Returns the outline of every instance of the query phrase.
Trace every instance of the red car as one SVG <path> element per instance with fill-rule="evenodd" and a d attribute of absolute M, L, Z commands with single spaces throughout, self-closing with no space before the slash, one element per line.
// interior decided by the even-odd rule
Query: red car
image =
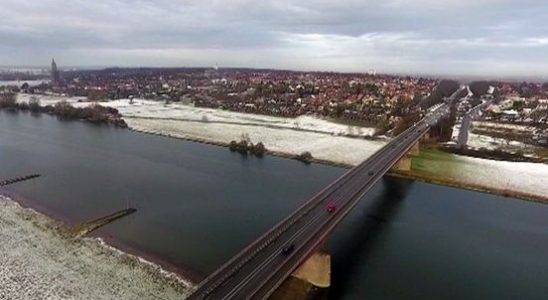
<path fill-rule="evenodd" d="M 332 202 L 330 202 L 327 207 L 327 212 L 331 213 L 335 211 L 336 209 L 336 205 Z"/>

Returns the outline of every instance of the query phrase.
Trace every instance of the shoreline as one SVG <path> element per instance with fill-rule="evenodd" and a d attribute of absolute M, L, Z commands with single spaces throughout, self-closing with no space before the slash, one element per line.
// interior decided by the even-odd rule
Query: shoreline
<path fill-rule="evenodd" d="M 187 122 L 191 123 L 212 124 L 237 125 L 264 128 L 285 130 L 289 130 L 298 132 L 302 132 L 322 134 L 330 134 L 325 131 L 312 129 L 302 128 L 298 128 L 254 123 L 250 123 L 230 121 L 222 121 L 218 120 L 210 121 L 199 120 L 179 118 L 167 117 L 158 118 L 160 117 L 134 116 L 129 116 L 122 116 L 123 119 L 134 119 L 149 120 L 168 121 Z M 332 135 L 372 141 L 383 141 L 383 137 L 376 135 L 363 135 L 341 134 L 331 134 Z"/>
<path fill-rule="evenodd" d="M 388 177 L 417 181 L 425 183 L 438 185 L 467 190 L 477 192 L 490 194 L 500 196 L 507 198 L 512 198 L 525 201 L 543 204 L 548 204 L 548 196 L 544 196 L 505 189 L 499 189 L 479 184 L 474 184 L 455 180 L 432 178 L 415 174 L 411 170 L 410 172 L 404 171 L 392 171 L 386 174 Z"/>
<path fill-rule="evenodd" d="M 3 209 L 0 220 L 4 224 L 2 232 L 4 251 L 1 264 L 7 268 L 2 268 L 0 279 L 5 293 L 18 299 L 26 299 L 32 294 L 31 298 L 80 299 L 92 298 L 97 299 L 184 299 L 189 296 L 196 286 L 178 275 L 164 269 L 158 265 L 135 255 L 121 251 L 105 243 L 103 239 L 91 237 L 75 238 L 64 223 L 39 212 L 8 197 L 0 195 L 0 205 Z"/>
<path fill-rule="evenodd" d="M 186 286 L 190 288 L 199 284 L 206 276 L 197 273 L 188 268 L 183 267 L 185 266 L 180 266 L 166 260 L 159 256 L 145 251 L 116 239 L 110 235 L 102 234 L 102 230 L 100 229 L 96 232 L 89 235 L 87 237 L 101 240 L 108 247 L 120 252 L 134 256 L 146 264 L 151 264 L 159 268 L 169 276 L 174 275 L 176 280 L 182 282 Z"/>
<path fill-rule="evenodd" d="M 130 261 L 137 261 L 142 264 L 148 266 L 149 270 L 152 274 L 160 276 L 165 279 L 167 283 L 176 288 L 193 289 L 204 277 L 195 272 L 172 263 L 158 256 L 128 245 L 106 234 L 100 229 L 90 234 L 80 238 L 74 237 L 70 234 L 71 227 L 79 224 L 68 217 L 58 213 L 33 200 L 1 187 L 0 190 L 0 199 L 3 197 L 19 205 L 21 208 L 30 210 L 35 214 L 45 218 L 54 225 L 58 232 L 68 239 L 93 240 L 109 251 L 126 256 Z M 180 286 L 174 286 L 171 280 L 175 280 Z"/>
<path fill-rule="evenodd" d="M 542 157 L 526 156 L 509 153 L 503 151 L 489 150 L 484 150 L 472 148 L 459 149 L 446 145 L 442 145 L 436 149 L 438 149 L 447 153 L 465 156 L 499 161 L 518 162 L 526 162 L 546 164 L 548 165 L 548 157 Z"/>
<path fill-rule="evenodd" d="M 5 197 L 17 203 L 24 208 L 28 208 L 39 214 L 43 215 L 61 224 L 68 229 L 73 226 L 77 225 L 76 221 L 65 215 L 59 213 L 50 208 L 35 201 L 16 192 L 12 191 L 5 187 L 0 187 L 0 197 Z"/>
<path fill-rule="evenodd" d="M 163 122 L 176 122 L 218 125 L 230 125 L 255 128 L 259 128 L 325 135 L 365 141 L 380 142 L 386 141 L 386 137 L 374 135 L 374 131 L 366 135 L 361 134 L 355 135 L 352 130 L 345 130 L 343 134 L 308 126 L 296 127 L 283 123 L 279 125 L 281 117 L 259 114 L 250 114 L 234 111 L 195 106 L 189 106 L 180 104 L 162 105 L 157 101 L 144 99 L 137 99 L 135 104 L 127 104 L 125 99 L 102 101 L 90 101 L 81 97 L 70 97 L 59 95 L 47 95 L 43 94 L 39 96 L 47 98 L 46 104 L 51 105 L 60 101 L 66 101 L 80 110 L 95 103 L 118 111 L 118 116 L 125 124 L 124 128 L 128 128 L 135 131 L 176 138 L 196 142 L 227 147 L 229 142 L 219 137 L 207 137 L 203 138 L 199 132 L 189 133 L 194 136 L 188 136 L 184 129 L 179 132 L 164 133 L 146 129 L 148 125 L 137 125 L 141 129 L 135 129 L 134 125 L 128 126 L 132 120 Z M 491 160 L 519 162 L 548 163 L 548 158 L 540 154 L 536 157 L 524 155 L 506 154 L 502 157 L 497 151 L 490 150 L 486 153 L 480 149 L 471 148 L 464 151 L 442 145 L 438 147 L 448 153 Z M 354 159 L 340 163 L 323 154 L 319 155 L 322 159 L 314 158 L 309 161 L 325 165 L 347 168 L 361 162 Z M 279 157 L 293 159 L 300 153 L 288 152 L 278 146 L 276 150 L 267 150 L 268 154 Z M 17 105 L 28 104 L 31 94 L 17 93 Z M 357 125 L 351 125 L 328 118 L 317 118 L 317 120 L 339 125 L 345 125 L 357 127 L 362 127 Z M 268 144 L 264 139 L 254 137 L 253 141 Z M 290 120 L 294 122 L 302 117 L 308 117 L 304 115 Z M 270 123 L 266 119 L 269 118 L 278 118 Z M 197 113 L 203 114 L 201 119 L 195 117 Z M 188 115 L 188 110 L 192 110 L 192 114 Z M 367 127 L 363 129 L 371 130 L 372 128 Z M 303 149 L 311 152 L 313 149 Z M 237 140 L 236 136 L 230 140 Z"/>
<path fill-rule="evenodd" d="M 185 136 L 176 136 L 171 134 L 161 133 L 157 131 L 142 129 L 134 128 L 130 126 L 126 129 L 139 133 L 163 137 L 171 138 L 185 141 L 198 143 L 216 146 L 225 148 L 229 150 L 230 143 L 226 142 L 212 140 L 204 138 L 193 137 Z M 354 165 L 350 164 L 332 161 L 324 159 L 314 158 L 313 156 L 308 163 L 315 163 L 323 165 L 348 169 L 354 167 Z M 285 152 L 266 149 L 264 153 L 266 155 L 287 159 L 299 161 L 306 164 L 307 162 L 302 161 L 297 158 L 298 154 L 293 154 Z"/>
<path fill-rule="evenodd" d="M 479 184 L 451 179 L 441 178 L 437 178 L 415 174 L 412 171 L 406 172 L 391 170 L 385 176 L 396 178 L 420 181 L 421 182 L 457 188 L 496 195 L 511 198 L 515 198 L 519 200 L 545 204 L 548 204 L 548 195 L 544 196 L 507 189 L 501 189 Z M 228 149 L 229 143 L 202 138 L 183 136 L 179 136 L 163 133 L 157 131 L 133 128 L 130 125 L 129 130 L 136 132 L 193 142 L 223 147 Z M 355 165 L 322 159 L 312 158 L 309 162 L 328 166 L 349 169 Z M 301 161 L 296 158 L 297 155 L 279 151 L 274 151 L 266 149 L 265 154 L 281 158 Z"/>
<path fill-rule="evenodd" d="M 116 252 L 123 255 L 126 255 L 133 259 L 136 259 L 139 263 L 156 270 L 160 276 L 169 280 L 174 280 L 176 283 L 170 281 L 167 283 L 171 285 L 176 284 L 174 288 L 183 288 L 191 290 L 199 284 L 199 281 L 194 281 L 182 275 L 182 273 L 188 273 L 188 272 L 175 266 L 171 267 L 167 267 L 157 262 L 155 256 L 148 254 L 141 255 L 142 251 L 135 251 L 126 250 L 130 247 L 118 246 L 123 244 L 110 237 L 102 237 L 91 235 L 84 238 L 94 239 L 104 247 L 110 251 Z M 136 249 L 135 247 L 130 249 Z"/>
<path fill-rule="evenodd" d="M 69 241 L 89 245 L 99 244 L 106 249 L 103 253 L 117 253 L 128 266 L 144 268 L 166 280 L 161 282 L 167 286 L 168 282 L 178 282 L 179 288 L 191 290 L 199 283 L 201 277 L 184 267 L 173 264 L 157 255 L 144 251 L 140 251 L 138 247 L 133 247 L 109 235 L 104 231 L 99 231 L 81 239 L 73 239 L 67 234 L 62 236 Z M 448 178 L 434 174 L 420 174 L 420 172 L 400 172 L 391 170 L 385 175 L 388 177 L 401 178 L 409 180 L 415 180 L 432 184 L 440 185 L 486 193 L 544 204 L 548 203 L 548 195 L 537 195 L 489 186 L 466 181 L 459 178 Z M 47 206 L 48 201 L 39 202 L 37 196 L 27 197 L 10 190 L 9 187 L 0 187 L 0 199 L 4 195 L 19 206 L 51 221 L 51 224 L 61 227 L 59 231 L 65 233 L 68 224 L 76 224 L 75 220 L 66 215 L 60 214 Z M 158 131 L 129 128 L 131 131 L 147 134 L 174 138 L 191 142 L 195 142 L 223 147 L 227 150 L 229 143 L 196 137 L 185 137 L 185 133 L 164 133 Z M 318 164 L 348 169 L 354 165 L 313 158 L 309 162 Z M 266 154 L 276 157 L 297 160 L 295 154 L 279 151 L 266 150 Z M 21 194 L 30 194 L 25 191 Z M 474 163 L 468 166 L 476 166 Z"/>

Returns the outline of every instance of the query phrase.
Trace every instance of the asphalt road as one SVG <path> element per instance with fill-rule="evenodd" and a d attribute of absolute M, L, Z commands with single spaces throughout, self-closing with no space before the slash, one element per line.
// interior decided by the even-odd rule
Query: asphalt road
<path fill-rule="evenodd" d="M 361 164 L 350 170 L 310 199 L 288 216 L 226 263 L 203 281 L 195 292 L 187 299 L 265 299 L 301 264 L 321 246 L 327 236 L 384 174 L 428 131 L 429 127 L 435 124 L 443 115 L 448 113 L 448 105 L 441 105 L 431 112 L 422 120 L 401 134 Z M 326 210 L 329 203 L 336 204 L 336 210 L 330 213 Z M 291 245 L 293 249 L 287 253 L 283 253 L 283 249 Z"/>

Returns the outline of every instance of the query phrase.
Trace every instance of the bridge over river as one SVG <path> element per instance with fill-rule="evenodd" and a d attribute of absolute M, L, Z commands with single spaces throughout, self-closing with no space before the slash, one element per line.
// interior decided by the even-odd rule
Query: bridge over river
<path fill-rule="evenodd" d="M 189 299 L 193 300 L 204 299 L 266 299 L 304 262 L 317 251 L 331 232 L 383 175 L 408 153 L 440 118 L 449 113 L 449 105 L 443 104 L 438 106 L 418 122 L 402 133 L 369 158 L 337 179 L 248 246 L 205 279 Z M 336 210 L 328 211 L 328 205 L 334 206 Z"/>

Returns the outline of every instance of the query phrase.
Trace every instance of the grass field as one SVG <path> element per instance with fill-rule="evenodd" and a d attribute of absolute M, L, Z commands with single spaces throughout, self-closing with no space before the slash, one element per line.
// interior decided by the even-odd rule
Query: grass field
<path fill-rule="evenodd" d="M 464 156 L 452 154 L 433 149 L 421 150 L 420 154 L 412 158 L 412 170 L 408 172 L 397 172 L 402 176 L 416 179 L 427 182 L 464 188 L 504 195 L 509 195 L 524 199 L 544 202 L 548 194 L 548 186 L 545 181 L 548 176 L 548 165 L 540 163 L 518 162 L 498 161 Z"/>

